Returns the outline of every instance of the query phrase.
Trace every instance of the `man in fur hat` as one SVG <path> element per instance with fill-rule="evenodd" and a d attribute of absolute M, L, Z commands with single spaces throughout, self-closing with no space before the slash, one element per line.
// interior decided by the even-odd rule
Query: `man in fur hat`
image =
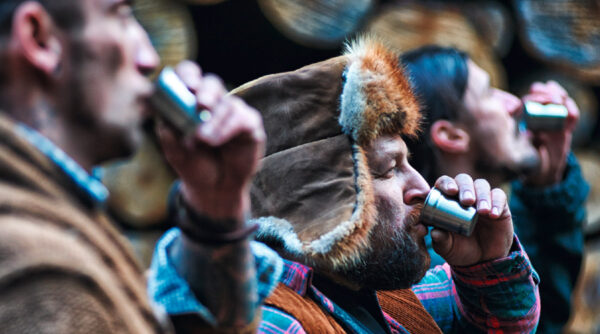
<path fill-rule="evenodd" d="M 102 207 L 108 193 L 100 182 L 88 174 L 96 163 L 130 154 L 140 140 L 140 126 L 151 110 L 146 103 L 153 89 L 147 75 L 159 65 L 159 59 L 145 32 L 133 16 L 130 0 L 3 0 L 0 4 L 0 193 L 0 318 L 2 333 L 156 333 L 169 331 L 154 313 L 147 295 L 145 277 L 127 245 L 107 217 Z M 265 135 L 259 114 L 236 97 L 227 97 L 222 83 L 214 77 L 203 76 L 197 66 L 189 62 L 181 64 L 177 71 L 196 95 L 199 106 L 212 112 L 212 119 L 185 142 L 175 136 L 167 126 L 160 126 L 160 138 L 168 153 L 167 157 L 181 177 L 178 217 L 185 228 L 174 248 L 175 272 L 190 282 L 189 290 L 177 292 L 195 295 L 197 312 L 187 316 L 197 327 L 214 330 L 214 326 L 235 332 L 253 332 L 258 323 L 259 297 L 266 294 L 271 286 L 270 274 L 275 270 L 268 261 L 269 249 L 258 246 L 260 280 L 257 288 L 254 262 L 248 240 L 252 228 L 246 227 L 244 219 L 249 201 L 249 181 L 262 154 Z"/>
<path fill-rule="evenodd" d="M 490 86 L 489 75 L 472 61 L 467 55 L 454 49 L 428 46 L 403 54 L 402 60 L 411 76 L 413 87 L 422 100 L 424 118 L 422 135 L 410 144 L 413 164 L 431 184 L 441 175 L 463 173 L 488 179 L 493 187 L 513 180 L 510 205 L 518 235 L 541 278 L 540 291 L 542 306 L 539 329 L 543 333 L 559 333 L 568 320 L 571 306 L 571 292 L 575 285 L 580 271 L 584 244 L 582 226 L 585 216 L 585 202 L 589 189 L 575 157 L 570 151 L 572 134 L 579 116 L 578 107 L 563 88 L 556 82 L 534 83 L 524 100 L 565 105 L 568 112 L 565 127 L 558 131 L 532 131 L 519 128 L 519 121 L 523 116 L 523 102 L 514 95 Z M 444 261 L 437 254 L 432 253 L 433 260 Z"/>
<path fill-rule="evenodd" d="M 429 258 L 423 239 L 428 230 L 419 220 L 420 211 L 430 188 L 422 177 L 407 163 L 409 153 L 403 139 L 418 132 L 419 108 L 396 55 L 377 42 L 369 39 L 362 39 L 350 46 L 343 56 L 307 66 L 292 72 L 270 75 L 245 84 L 233 92 L 261 111 L 268 138 L 265 157 L 251 187 L 252 213 L 259 225 L 258 238 L 276 249 L 285 260 L 284 271 L 279 285 L 263 306 L 263 320 L 259 329 L 261 333 L 353 333 L 534 332 L 539 318 L 538 277 L 513 233 L 512 220 L 504 192 L 499 189 L 491 189 L 485 180 L 473 180 L 467 175 L 440 178 L 435 186 L 466 205 L 476 205 L 480 220 L 472 235 L 466 237 L 439 230 L 432 231 L 435 249 L 449 262 L 428 272 Z"/>

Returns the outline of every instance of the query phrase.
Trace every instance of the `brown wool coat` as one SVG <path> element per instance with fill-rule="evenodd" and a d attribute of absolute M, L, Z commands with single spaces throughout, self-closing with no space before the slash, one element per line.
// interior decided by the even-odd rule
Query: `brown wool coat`
<path fill-rule="evenodd" d="M 154 315 L 146 295 L 143 273 L 125 242 L 101 211 L 92 209 L 83 204 L 74 193 L 69 180 L 55 165 L 34 147 L 14 133 L 14 123 L 0 115 L 0 322 L 3 333 L 163 333 L 163 328 Z"/>

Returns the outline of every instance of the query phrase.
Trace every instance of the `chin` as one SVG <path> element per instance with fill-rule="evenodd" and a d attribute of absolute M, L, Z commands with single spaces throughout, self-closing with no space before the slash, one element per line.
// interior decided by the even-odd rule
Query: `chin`
<path fill-rule="evenodd" d="M 142 128 L 136 127 L 134 128 L 120 128 L 103 131 L 103 140 L 99 140 L 97 148 L 98 157 L 97 158 L 97 163 L 101 163 L 110 160 L 127 158 L 132 156 L 142 144 L 143 138 Z"/>
<path fill-rule="evenodd" d="M 341 275 L 363 287 L 378 290 L 389 290 L 409 288 L 420 281 L 428 270 L 431 260 L 426 248 L 423 238 L 416 239 L 405 231 L 397 231 L 393 236 L 389 234 L 377 240 L 374 244 L 378 247 L 365 255 L 360 263 L 337 274 Z"/>

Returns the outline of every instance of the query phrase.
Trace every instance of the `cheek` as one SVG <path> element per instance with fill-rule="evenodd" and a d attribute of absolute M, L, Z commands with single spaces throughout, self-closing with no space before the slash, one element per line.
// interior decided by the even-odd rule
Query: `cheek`
<path fill-rule="evenodd" d="M 126 60 L 127 48 L 131 48 L 131 43 L 127 43 L 127 32 L 122 30 L 116 24 L 108 23 L 107 24 L 93 25 L 87 29 L 84 35 L 87 44 L 91 54 L 89 56 L 97 69 L 98 75 L 111 77 L 116 75 L 120 69 L 124 66 Z"/>
<path fill-rule="evenodd" d="M 403 221 L 404 209 L 403 194 L 400 187 L 394 181 L 395 177 L 390 180 L 382 181 L 375 181 L 374 183 L 375 197 L 378 214 L 379 223 L 384 223 L 385 227 L 383 228 L 398 228 Z"/>

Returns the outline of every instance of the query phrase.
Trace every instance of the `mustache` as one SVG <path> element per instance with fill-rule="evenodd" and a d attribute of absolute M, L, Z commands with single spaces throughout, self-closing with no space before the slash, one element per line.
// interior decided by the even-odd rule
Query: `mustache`
<path fill-rule="evenodd" d="M 419 203 L 415 205 L 411 211 L 407 213 L 406 220 L 407 224 L 405 225 L 408 227 L 412 227 L 419 223 L 421 213 L 424 207 L 424 203 Z"/>

